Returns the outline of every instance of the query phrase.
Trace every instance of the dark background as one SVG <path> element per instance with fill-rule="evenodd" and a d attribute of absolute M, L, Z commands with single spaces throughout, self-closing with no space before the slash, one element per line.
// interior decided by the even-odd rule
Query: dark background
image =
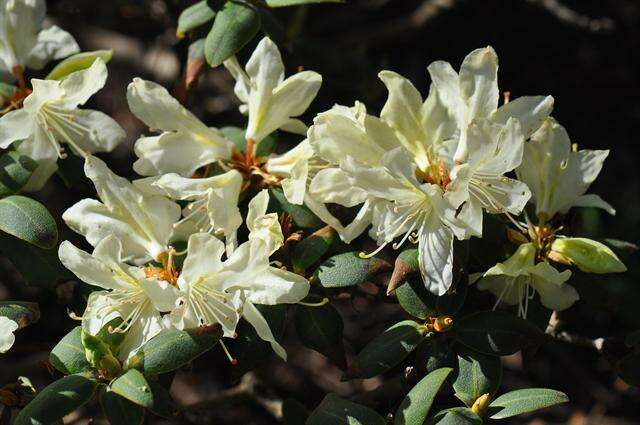
<path fill-rule="evenodd" d="M 465 55 L 475 48 L 492 45 L 500 57 L 499 80 L 501 91 L 510 91 L 512 98 L 524 95 L 552 94 L 555 99 L 554 117 L 567 128 L 573 142 L 583 148 L 612 150 L 599 178 L 589 191 L 599 194 L 619 211 L 615 217 L 591 210 L 579 211 L 572 221 L 574 234 L 621 239 L 637 243 L 640 239 L 640 165 L 640 147 L 637 136 L 640 131 L 640 4 L 637 0 L 565 1 L 561 3 L 580 15 L 568 15 L 551 0 L 451 0 L 429 1 L 407 0 L 348 0 L 348 5 L 320 5 L 275 11 L 291 41 L 281 44 L 288 74 L 303 66 L 323 74 L 323 85 L 305 120 L 337 103 L 352 104 L 355 99 L 363 101 L 372 113 L 378 114 L 387 94 L 377 75 L 380 69 L 391 69 L 411 79 L 425 95 L 429 84 L 426 66 L 434 60 L 448 60 L 457 69 Z M 188 43 L 174 38 L 178 12 L 193 2 L 173 0 L 104 1 L 64 0 L 48 2 L 50 19 L 74 35 L 84 50 L 115 48 L 108 85 L 92 100 L 92 106 L 113 116 L 128 131 L 128 142 L 106 157 L 117 172 L 132 177 L 132 144 L 145 127 L 128 112 L 125 96 L 126 86 L 134 76 L 155 80 L 171 89 L 181 74 Z M 553 342 L 523 363 L 522 356 L 506 357 L 503 389 L 538 385 L 566 391 L 572 402 L 530 418 L 518 418 L 510 423 L 640 424 L 640 392 L 617 379 L 610 363 L 591 348 Z M 562 315 L 565 328 L 588 337 L 619 337 L 640 326 L 640 297 L 638 253 L 622 256 L 630 272 L 616 276 L 574 276 L 571 282 L 578 288 L 583 301 Z M 64 314 L 74 291 L 73 285 L 62 286 L 55 292 L 18 286 L 10 271 L 3 271 L 0 282 L 0 298 L 40 299 L 44 317 L 40 323 L 20 333 L 14 349 L 0 360 L 0 382 L 7 382 L 22 373 L 34 378 L 35 385 L 44 385 L 50 378 L 41 364 L 48 351 L 73 324 Z M 182 404 L 204 403 L 204 408 L 184 419 L 194 423 L 239 424 L 273 424 L 273 418 L 252 399 L 225 393 L 221 400 L 216 394 L 233 383 L 231 368 L 220 353 L 213 353 L 196 362 L 196 373 L 181 372 L 172 390 Z M 302 348 L 289 336 L 290 364 L 273 360 L 255 374 L 270 388 L 269 395 L 278 398 L 296 397 L 312 409 L 327 390 L 349 395 L 376 387 L 381 381 L 339 383 L 340 371 L 318 354 Z M 208 69 L 188 100 L 189 107 L 212 127 L 243 123 L 232 92 L 233 81 L 223 68 Z M 353 305 L 348 301 L 337 301 L 345 320 L 347 353 L 353 354 L 400 313 L 395 306 L 380 306 L 363 299 Z M 93 193 L 90 184 L 67 191 L 56 176 L 39 196 L 57 217 L 76 200 Z M 83 415 L 74 416 L 73 423 L 86 423 L 91 416 L 100 424 L 99 413 L 90 409 Z M 257 40 L 240 54 L 242 63 Z M 401 396 L 389 393 L 390 404 Z M 78 238 L 63 231 L 63 238 Z"/>

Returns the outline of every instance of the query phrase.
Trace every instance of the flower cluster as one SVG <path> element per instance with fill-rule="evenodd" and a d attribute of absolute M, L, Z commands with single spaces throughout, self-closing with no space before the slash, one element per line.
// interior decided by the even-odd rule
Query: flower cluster
<path fill-rule="evenodd" d="M 512 227 L 508 233 L 517 248 L 511 257 L 471 279 L 480 289 L 494 292 L 499 302 L 518 305 L 520 315 L 526 316 L 528 302 L 536 291 L 545 307 L 561 311 L 579 299 L 565 266 L 572 265 L 591 273 L 623 272 L 624 266 L 610 249 L 595 241 L 561 235 L 560 217 L 572 207 L 597 206 L 613 214 L 615 210 L 596 195 L 585 193 L 600 171 L 608 151 L 578 150 L 552 116 L 552 96 L 529 96 L 500 102 L 497 55 L 490 46 L 472 51 L 464 60 L 458 72 L 447 62 L 437 61 L 427 67 L 432 81 L 426 99 L 407 78 L 388 70 L 378 74 L 389 95 L 378 117 L 358 101 L 352 106 L 337 105 L 317 115 L 309 128 L 300 118 L 318 93 L 323 79 L 317 72 L 303 71 L 286 78 L 279 50 L 269 38 L 263 38 L 243 68 L 234 56 L 223 63 L 236 81 L 234 89 L 247 120 L 243 146 L 232 143 L 222 130 L 207 126 L 160 85 L 136 77 L 127 87 L 128 108 L 154 132 L 136 140 L 134 170 L 144 178 L 131 182 L 114 174 L 94 153 L 111 151 L 126 135 L 117 123 L 101 112 L 78 108 L 106 83 L 107 69 L 102 58 L 60 80 L 31 79 L 31 89 L 0 118 L 0 148 L 13 147 L 39 162 L 26 190 L 39 190 L 55 170 L 58 158 L 66 156 L 62 143 L 85 158 L 84 172 L 93 181 L 99 200 L 85 198 L 67 210 L 62 219 L 95 248 L 90 254 L 65 241 L 59 247 L 60 261 L 83 282 L 103 289 L 92 293 L 81 321 L 85 331 L 93 336 L 117 317 L 121 321 L 108 331 L 125 335 L 117 355 L 127 360 L 150 339 L 164 331 L 220 324 L 226 337 L 234 338 L 240 318 L 246 319 L 283 359 L 286 355 L 257 306 L 300 302 L 308 295 L 309 280 L 269 260 L 286 242 L 278 215 L 269 211 L 269 188 L 280 187 L 289 204 L 305 206 L 349 243 L 367 231 L 379 248 L 360 257 L 372 257 L 390 244 L 395 250 L 408 243 L 417 244 L 420 274 L 428 291 L 440 297 L 452 290 L 454 279 L 454 241 L 482 237 L 485 214 L 501 215 Z M 0 35 L 0 69 L 21 75 L 25 66 L 38 66 L 45 58 L 59 58 L 78 50 L 70 36 L 56 27 L 38 32 L 43 13 L 42 1 L 2 0 L 0 14 L 6 34 Z M 299 144 L 287 152 L 262 155 L 260 145 L 277 129 L 301 136 Z M 346 210 L 356 207 L 347 224 L 335 204 Z M 10 338 L 3 336 L 1 350 L 10 345 Z M 15 330 L 10 323 L 1 322 L 3 329 Z M 241 200 L 251 198 L 245 211 Z"/>

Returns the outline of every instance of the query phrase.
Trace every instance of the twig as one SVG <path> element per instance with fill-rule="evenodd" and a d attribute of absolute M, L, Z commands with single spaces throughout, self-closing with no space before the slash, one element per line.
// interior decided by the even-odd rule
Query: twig
<path fill-rule="evenodd" d="M 526 0 L 532 4 L 538 6 L 544 9 L 554 16 L 557 19 L 564 23 L 593 32 L 607 32 L 612 31 L 615 27 L 615 21 L 608 17 L 596 18 L 592 18 L 576 11 L 567 6 L 558 0 Z"/>

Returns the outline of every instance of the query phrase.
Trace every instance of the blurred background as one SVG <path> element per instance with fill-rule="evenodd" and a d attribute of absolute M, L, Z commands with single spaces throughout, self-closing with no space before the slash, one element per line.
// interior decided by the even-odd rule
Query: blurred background
<path fill-rule="evenodd" d="M 407 77 L 426 95 L 429 83 L 426 65 L 435 60 L 448 60 L 457 69 L 465 55 L 475 48 L 492 45 L 500 57 L 499 88 L 512 96 L 552 94 L 555 99 L 554 115 L 581 149 L 611 149 L 603 170 L 590 191 L 601 195 L 617 209 L 616 217 L 585 208 L 571 219 L 572 234 L 639 242 L 640 236 L 640 58 L 640 2 L 633 0 L 351 0 L 346 3 L 279 9 L 273 13 L 288 74 L 302 67 L 322 73 L 324 83 L 305 120 L 337 103 L 348 105 L 360 99 L 376 115 L 386 99 L 386 91 L 376 75 L 380 69 L 391 69 Z M 543 386 L 565 391 L 572 402 L 530 417 L 518 417 L 509 424 L 640 424 L 640 391 L 618 379 L 606 357 L 613 353 L 600 353 L 590 345 L 590 338 L 607 337 L 614 341 L 640 326 L 639 255 L 631 247 L 622 256 L 630 271 L 623 275 L 585 277 L 577 273 L 571 281 L 584 300 L 561 315 L 564 329 L 584 336 L 576 344 L 552 343 L 532 355 L 506 357 L 503 389 Z M 74 35 L 84 50 L 114 48 L 107 86 L 93 98 L 90 105 L 114 117 L 128 132 L 128 141 L 104 157 L 118 173 L 132 178 L 133 143 L 146 128 L 129 112 L 125 98 L 126 86 L 136 75 L 173 88 L 184 72 L 188 41 L 175 39 L 177 16 L 192 0 L 117 0 L 107 1 L 48 0 L 49 19 Z M 398 382 L 379 378 L 340 383 L 341 371 L 320 355 L 297 344 L 295 336 L 286 335 L 289 364 L 270 358 L 255 372 L 241 379 L 220 351 L 209 353 L 194 364 L 195 373 L 180 371 L 171 391 L 178 402 L 190 408 L 180 422 L 190 424 L 277 424 L 272 411 L 273 403 L 293 396 L 312 409 L 328 391 L 350 396 L 383 387 L 374 394 L 392 405 L 399 396 Z M 83 311 L 74 282 L 48 288 L 26 287 L 7 263 L 0 268 L 0 299 L 37 299 L 44 315 L 39 323 L 20 332 L 14 348 L 0 359 L 0 383 L 13 381 L 19 375 L 30 376 L 39 389 L 52 379 L 44 364 L 50 349 L 75 323 L 67 317 L 67 308 L 79 314 Z M 197 87 L 188 95 L 188 107 L 211 126 L 240 125 L 242 121 L 232 89 L 234 81 L 224 68 L 206 69 Z M 335 302 L 345 320 L 345 346 L 349 357 L 402 313 L 395 304 L 383 305 L 362 297 Z M 66 189 L 60 177 L 55 176 L 39 197 L 58 219 L 63 211 L 82 197 L 94 195 L 90 182 Z M 69 418 L 68 424 L 104 423 L 98 409 L 89 409 Z M 81 242 L 60 223 L 61 237 Z M 242 63 L 257 43 L 258 38 L 242 51 Z"/>

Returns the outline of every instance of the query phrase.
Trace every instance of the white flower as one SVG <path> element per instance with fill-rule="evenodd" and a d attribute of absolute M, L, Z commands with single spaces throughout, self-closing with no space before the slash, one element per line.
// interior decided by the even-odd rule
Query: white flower
<path fill-rule="evenodd" d="M 103 288 L 106 290 L 93 292 L 90 296 L 82 320 L 83 329 L 95 336 L 104 325 L 118 316 L 124 321 L 119 326 L 111 331 L 125 333 L 125 337 L 119 348 L 119 357 L 127 359 L 146 342 L 158 334 L 165 328 L 160 312 L 168 312 L 174 308 L 178 299 L 178 290 L 166 281 L 147 276 L 144 269 L 124 263 L 123 256 L 123 247 L 119 239 L 110 234 L 97 244 L 92 255 L 77 248 L 66 240 L 59 246 L 59 255 L 61 262 L 81 280 L 88 284 Z"/>
<path fill-rule="evenodd" d="M 5 148 L 17 141 L 23 141 L 18 145 L 17 150 L 37 161 L 39 165 L 27 185 L 26 190 L 39 190 L 57 168 L 57 158 L 65 156 L 61 143 L 67 143 L 75 152 L 84 156 L 90 153 L 110 151 L 125 138 L 124 130 L 111 118 L 102 112 L 86 109 L 79 109 L 90 97 L 104 86 L 107 76 L 106 64 L 100 59 L 96 59 L 91 67 L 72 73 L 61 81 L 32 79 L 33 92 L 24 101 L 23 108 L 9 112 L 0 118 L 0 147 Z"/>
<path fill-rule="evenodd" d="M 56 26 L 41 30 L 42 23 L 46 13 L 46 5 L 44 0 L 0 0 L 0 71 L 6 71 L 14 73 L 21 72 L 26 66 L 36 69 L 40 69 L 49 61 L 53 59 L 60 59 L 78 52 L 79 48 L 75 40 L 70 34 Z"/>
<path fill-rule="evenodd" d="M 226 160 L 231 157 L 232 143 L 224 138 L 217 129 L 208 127 L 186 109 L 159 84 L 135 78 L 129 85 L 127 91 L 127 101 L 132 112 L 153 130 L 162 132 L 159 136 L 142 137 L 137 140 L 134 149 L 139 159 L 132 166 L 139 175 L 150 176 L 168 173 L 176 173 L 190 178 L 199 167 L 221 160 Z"/>
<path fill-rule="evenodd" d="M 277 213 L 271 213 L 267 214 L 267 210 L 269 199 L 269 195 L 268 190 L 264 189 L 259 193 L 249 202 L 246 220 L 246 225 L 250 232 L 249 239 L 259 239 L 266 245 L 270 255 L 282 246 L 284 239 L 278 217 Z"/>
<path fill-rule="evenodd" d="M 14 333 L 20 326 L 14 321 L 4 316 L 0 316 L 0 353 L 6 353 L 13 345 L 15 341 Z"/>
<path fill-rule="evenodd" d="M 516 252 L 503 263 L 499 263 L 484 273 L 478 284 L 478 288 L 482 290 L 489 290 L 497 296 L 496 307 L 500 300 L 510 305 L 519 305 L 519 315 L 526 318 L 529 299 L 533 297 L 533 291 L 538 292 L 542 304 L 547 308 L 558 311 L 568 308 L 578 300 L 579 296 L 575 288 L 565 282 L 572 276 L 569 270 L 559 272 L 546 262 L 535 263 L 536 248 L 530 242 L 519 246 Z"/>
<path fill-rule="evenodd" d="M 511 215 L 519 215 L 522 211 L 531 195 L 530 191 L 525 183 L 503 176 L 518 167 L 522 160 L 524 139 L 518 119 L 510 118 L 503 127 L 488 120 L 474 121 L 469 125 L 467 138 L 468 138 L 469 155 L 466 163 L 455 166 L 451 173 L 452 182 L 445 196 L 456 206 L 463 205 L 459 215 L 461 219 L 470 225 L 478 234 L 482 234 L 482 209 L 494 214 L 504 213 L 515 222 Z"/>
<path fill-rule="evenodd" d="M 234 90 L 236 95 L 243 104 L 240 109 L 242 113 L 247 113 L 249 119 L 245 137 L 257 144 L 275 130 L 280 129 L 299 134 L 306 134 L 307 126 L 299 120 L 294 118 L 304 113 L 315 97 L 321 85 L 322 79 L 318 73 L 311 71 L 300 72 L 284 80 L 284 67 L 280 53 L 276 45 L 266 36 L 259 43 L 246 65 L 246 72 L 242 68 L 234 56 L 223 63 L 236 80 Z"/>
<path fill-rule="evenodd" d="M 367 115 L 363 105 L 357 103 L 354 108 L 337 107 L 316 117 L 308 135 L 310 142 L 320 157 L 339 166 L 320 171 L 312 181 L 310 191 L 324 202 L 332 202 L 347 206 L 363 205 L 355 220 L 340 235 L 349 240 L 363 231 L 370 224 L 374 224 L 370 233 L 380 246 L 371 256 L 398 237 L 405 235 L 394 247 L 398 249 L 407 239 L 418 243 L 420 267 L 427 289 L 442 296 L 450 287 L 453 275 L 453 238 L 465 239 L 470 236 L 468 227 L 455 217 L 455 208 L 443 197 L 449 174 L 435 155 L 441 150 L 441 139 L 415 139 L 411 134 L 428 133 L 422 126 L 423 120 L 396 126 L 397 133 L 383 120 Z M 402 114 L 385 104 L 386 114 L 400 119 Z M 432 111 L 437 108 L 433 90 L 426 104 L 430 104 Z M 399 106 L 398 97 L 394 95 L 388 102 Z M 415 105 L 422 105 L 414 95 L 410 100 Z M 415 117 L 417 112 L 409 107 Z"/>
<path fill-rule="evenodd" d="M 103 161 L 90 155 L 86 160 L 84 169 L 87 177 L 93 181 L 99 198 L 102 202 L 92 199 L 83 199 L 68 209 L 62 216 L 64 220 L 71 229 L 83 235 L 91 245 L 95 246 L 108 235 L 115 235 L 122 242 L 124 260 L 142 263 L 153 259 L 158 261 L 162 254 L 169 250 L 168 245 L 173 232 L 173 224 L 179 220 L 181 214 L 180 205 L 162 196 L 144 194 L 127 180 L 114 174 Z"/>
<path fill-rule="evenodd" d="M 454 117 L 457 124 L 459 141 L 453 158 L 458 162 L 465 162 L 469 153 L 469 148 L 467 144 L 467 130 L 470 123 L 475 119 L 481 118 L 488 119 L 500 124 L 505 124 L 510 117 L 519 118 L 525 138 L 529 137 L 541 124 L 544 119 L 550 114 L 553 104 L 553 98 L 549 96 L 543 96 L 521 97 L 498 108 L 499 92 L 497 81 L 498 58 L 492 47 L 486 47 L 473 51 L 465 57 L 458 74 L 449 63 L 442 61 L 436 61 L 429 65 L 428 70 L 434 85 L 438 92 L 442 102 Z"/>
<path fill-rule="evenodd" d="M 178 283 L 185 297 L 183 304 L 171 313 L 171 322 L 178 327 L 189 327 L 221 323 L 225 336 L 235 336 L 235 328 L 240 316 L 244 317 L 255 329 L 262 339 L 269 342 L 276 353 L 286 360 L 286 352 L 275 339 L 267 322 L 254 304 L 275 305 L 285 303 L 296 303 L 306 297 L 310 286 L 306 279 L 294 273 L 270 266 L 269 258 L 270 250 L 261 238 L 252 238 L 237 248 L 225 262 L 221 260 L 225 245 L 210 234 L 192 234 L 188 243 L 188 253 Z"/>
<path fill-rule="evenodd" d="M 572 207 L 596 207 L 604 209 L 611 214 L 615 214 L 615 209 L 596 194 L 584 194 L 600 172 L 604 161 L 609 154 L 608 150 L 578 150 L 576 145 L 572 146 L 566 130 L 552 118 L 548 118 L 541 127 L 524 146 L 524 159 L 517 171 L 518 178 L 527 184 L 533 193 L 533 199 L 536 205 L 536 214 L 544 220 L 549 220 L 557 213 L 565 213 Z"/>
<path fill-rule="evenodd" d="M 236 232 L 242 223 L 242 218 L 237 205 L 243 182 L 242 176 L 237 170 L 231 170 L 223 174 L 207 178 L 188 178 L 182 177 L 177 174 L 166 174 L 159 177 L 152 177 L 138 180 L 133 182 L 135 186 L 145 193 L 164 195 L 176 200 L 190 201 L 182 210 L 183 218 L 173 225 L 177 233 L 188 236 L 193 233 L 212 232 L 224 235 L 232 251 L 236 245 Z"/>

